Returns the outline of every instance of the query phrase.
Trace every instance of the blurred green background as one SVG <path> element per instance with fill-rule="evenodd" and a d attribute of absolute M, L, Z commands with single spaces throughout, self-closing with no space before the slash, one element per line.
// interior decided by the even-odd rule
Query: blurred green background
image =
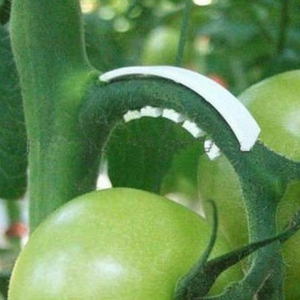
<path fill-rule="evenodd" d="M 300 0 L 263 0 L 257 1 L 237 0 L 193 0 L 188 37 L 183 66 L 187 68 L 208 76 L 228 88 L 233 94 L 237 95 L 251 85 L 269 76 L 289 70 L 300 68 Z M 87 50 L 90 61 L 95 67 L 104 72 L 118 67 L 136 65 L 175 65 L 176 56 L 180 33 L 184 6 L 184 0 L 82 0 L 82 6 Z M 26 199 L 18 201 L 10 201 L 0 200 L 0 294 L 6 295 L 8 279 L 15 259 L 21 247 L 26 241 Z M 185 160 L 192 162 L 190 152 L 185 152 L 189 155 L 182 154 L 182 159 L 175 160 L 167 181 L 176 173 L 186 174 L 189 165 Z M 198 193 L 193 190 L 197 177 L 193 173 L 193 179 L 189 178 L 181 184 L 187 186 L 186 190 L 194 199 Z M 166 183 L 161 189 L 170 192 Z M 0 0 L 0 16 L 1 6 L 5 5 L 5 0 Z M 196 153 L 192 155 L 196 161 L 198 152 L 190 149 Z"/>
<path fill-rule="evenodd" d="M 239 93 L 252 84 L 274 74 L 300 67 L 300 41 L 299 37 L 300 17 L 300 2 L 296 0 L 263 0 L 250 2 L 245 0 L 194 0 L 190 21 L 189 33 L 184 62 L 185 67 L 210 76 L 223 83 L 235 94 Z M 129 0 L 83 0 L 82 5 L 84 14 L 88 53 L 93 64 L 103 71 L 122 66 L 131 65 L 151 65 L 155 64 L 174 65 L 181 26 L 182 12 L 184 5 L 184 0 L 141 0 L 137 1 Z"/>

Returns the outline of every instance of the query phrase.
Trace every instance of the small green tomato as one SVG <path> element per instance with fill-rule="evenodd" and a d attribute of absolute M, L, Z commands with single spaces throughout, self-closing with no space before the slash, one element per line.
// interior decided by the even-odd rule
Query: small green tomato
<path fill-rule="evenodd" d="M 141 60 L 144 65 L 173 65 L 175 62 L 177 53 L 179 38 L 179 32 L 171 27 L 162 26 L 156 28 L 152 30 L 146 39 L 142 55 Z M 187 45 L 187 51 L 190 55 L 191 44 L 189 41 Z M 184 55 L 184 62 L 186 63 L 189 61 L 188 58 L 189 55 Z"/>

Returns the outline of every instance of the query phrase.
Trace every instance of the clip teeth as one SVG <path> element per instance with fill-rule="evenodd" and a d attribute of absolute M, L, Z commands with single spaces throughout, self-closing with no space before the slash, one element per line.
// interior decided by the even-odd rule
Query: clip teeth
<path fill-rule="evenodd" d="M 147 106 L 141 109 L 141 113 L 142 117 L 151 117 L 155 118 L 160 117 L 163 113 L 163 109 L 150 106 Z"/>
<path fill-rule="evenodd" d="M 188 131 L 196 138 L 198 138 L 204 135 L 205 134 L 203 130 L 200 128 L 194 123 L 188 120 L 187 120 L 183 123 L 182 127 Z"/>
<path fill-rule="evenodd" d="M 184 116 L 181 114 L 172 109 L 164 109 L 163 112 L 162 117 L 170 120 L 176 123 L 180 123 L 184 121 Z"/>
<path fill-rule="evenodd" d="M 142 117 L 141 112 L 137 110 L 132 110 L 134 111 L 128 111 L 123 117 L 123 118 L 125 122 L 129 122 L 133 120 L 138 119 Z"/>
<path fill-rule="evenodd" d="M 123 118 L 125 122 L 129 122 L 133 120 L 139 119 L 143 117 L 151 117 L 155 118 L 162 117 L 166 119 L 168 119 L 178 124 L 183 122 L 182 127 L 185 129 L 196 139 L 205 135 L 205 132 L 200 128 L 193 122 L 189 120 L 185 120 L 185 117 L 181 114 L 172 109 L 163 109 L 155 107 L 150 106 L 146 106 L 139 111 L 140 110 L 132 110 L 127 112 L 123 117 Z"/>
<path fill-rule="evenodd" d="M 204 148 L 206 153 L 211 161 L 215 159 L 221 155 L 221 151 L 220 150 L 212 140 L 206 140 L 204 144 Z"/>

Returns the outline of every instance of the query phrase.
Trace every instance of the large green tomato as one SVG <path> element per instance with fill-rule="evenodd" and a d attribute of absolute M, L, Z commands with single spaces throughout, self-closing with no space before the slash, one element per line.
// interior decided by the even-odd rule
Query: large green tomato
<path fill-rule="evenodd" d="M 246 105 L 260 125 L 262 130 L 260 140 L 271 149 L 293 160 L 300 161 L 300 71 L 291 71 L 272 77 L 257 84 L 250 88 L 239 97 Z M 215 199 L 219 207 L 220 223 L 220 228 L 222 232 L 233 246 L 239 246 L 247 241 L 247 229 L 246 218 L 242 198 L 242 193 L 238 178 L 233 168 L 225 157 L 222 156 L 211 162 L 205 157 L 200 157 L 200 165 L 198 173 L 200 193 L 204 199 Z M 283 253 L 286 266 L 286 273 L 285 292 L 287 300 L 296 300 L 300 299 L 300 287 L 299 283 L 300 275 L 300 238 L 298 234 L 283 246 Z M 280 203 L 278 217 L 278 228 L 283 228 L 291 217 L 300 208 L 300 182 L 295 182 L 288 187 L 284 197 Z"/>
<path fill-rule="evenodd" d="M 46 220 L 33 234 L 18 260 L 12 275 L 9 293 L 9 300 L 105 300 L 172 300 L 175 286 L 179 278 L 187 273 L 199 258 L 208 244 L 211 231 L 211 227 L 196 214 L 182 206 L 167 199 L 147 192 L 137 190 L 120 188 L 98 191 L 83 195 L 65 205 Z M 219 292 L 221 287 L 239 278 L 241 269 L 233 269 L 222 275 L 214 292 Z M 220 238 L 212 255 L 222 254 L 229 251 L 228 244 Z"/>

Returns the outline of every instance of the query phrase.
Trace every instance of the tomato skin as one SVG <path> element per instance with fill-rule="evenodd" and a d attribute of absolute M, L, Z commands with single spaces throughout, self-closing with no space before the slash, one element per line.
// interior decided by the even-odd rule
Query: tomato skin
<path fill-rule="evenodd" d="M 279 74 L 261 82 L 247 89 L 239 98 L 249 109 L 262 129 L 259 139 L 266 144 L 272 150 L 299 162 L 300 160 L 300 151 L 299 147 L 300 131 L 300 70 L 296 70 Z"/>
<path fill-rule="evenodd" d="M 181 32 L 171 27 L 165 26 L 161 26 L 152 30 L 146 38 L 141 57 L 141 61 L 143 65 L 173 65 L 176 61 L 180 33 Z M 192 45 L 191 39 L 188 39 L 185 49 L 185 53 L 183 59 L 184 65 L 189 65 L 192 60 L 193 62 L 192 56 L 193 57 Z"/>
<path fill-rule="evenodd" d="M 178 38 L 179 34 L 178 31 L 168 27 L 159 27 L 151 31 L 145 42 L 144 49 L 142 56 L 142 63 L 146 65 L 170 65 L 174 64 L 176 58 L 178 45 Z"/>
<path fill-rule="evenodd" d="M 10 286 L 9 295 L 9 300 L 52 300 L 56 299 L 71 300 L 83 299 L 90 300 L 122 300 L 171 300 L 177 280 L 191 268 L 201 255 L 208 243 L 211 229 L 207 222 L 194 213 L 180 205 L 157 195 L 142 191 L 122 188 L 115 188 L 107 190 L 94 192 L 82 196 L 70 202 L 52 215 L 34 232 L 19 258 L 14 269 Z M 228 250 L 223 248 L 229 247 L 224 241 L 220 240 L 215 250 L 214 255 L 223 253 Z M 227 284 L 237 278 L 238 271 L 235 270 L 221 282 Z"/>
<path fill-rule="evenodd" d="M 218 205 L 219 217 L 219 231 L 226 237 L 232 248 L 236 249 L 248 243 L 248 237 L 247 222 L 244 204 L 242 198 L 242 192 L 238 177 L 234 169 L 226 157 L 221 156 L 212 161 L 205 155 L 202 155 L 199 160 L 198 179 L 199 187 L 201 198 L 206 200 L 210 199 L 214 199 Z"/>
<path fill-rule="evenodd" d="M 300 71 L 291 71 L 270 78 L 255 85 L 244 92 L 240 97 L 260 125 L 262 130 L 260 138 L 269 148 L 293 160 L 300 161 Z M 198 173 L 200 193 L 204 199 L 208 199 L 212 198 L 216 201 L 219 208 L 220 224 L 220 230 L 228 239 L 230 243 L 239 246 L 246 241 L 247 237 L 246 217 L 243 205 L 243 199 L 241 187 L 237 176 L 233 168 L 225 157 L 223 155 L 211 163 L 206 157 L 201 157 L 200 160 Z M 300 241 L 300 236 L 296 235 L 283 246 L 282 251 L 286 267 L 285 296 L 288 300 L 300 299 L 300 288 L 299 284 L 300 272 L 300 257 L 299 253 Z M 300 181 L 296 181 L 289 186 L 285 194 L 278 207 L 278 228 L 282 230 L 287 223 L 300 206 Z"/>

